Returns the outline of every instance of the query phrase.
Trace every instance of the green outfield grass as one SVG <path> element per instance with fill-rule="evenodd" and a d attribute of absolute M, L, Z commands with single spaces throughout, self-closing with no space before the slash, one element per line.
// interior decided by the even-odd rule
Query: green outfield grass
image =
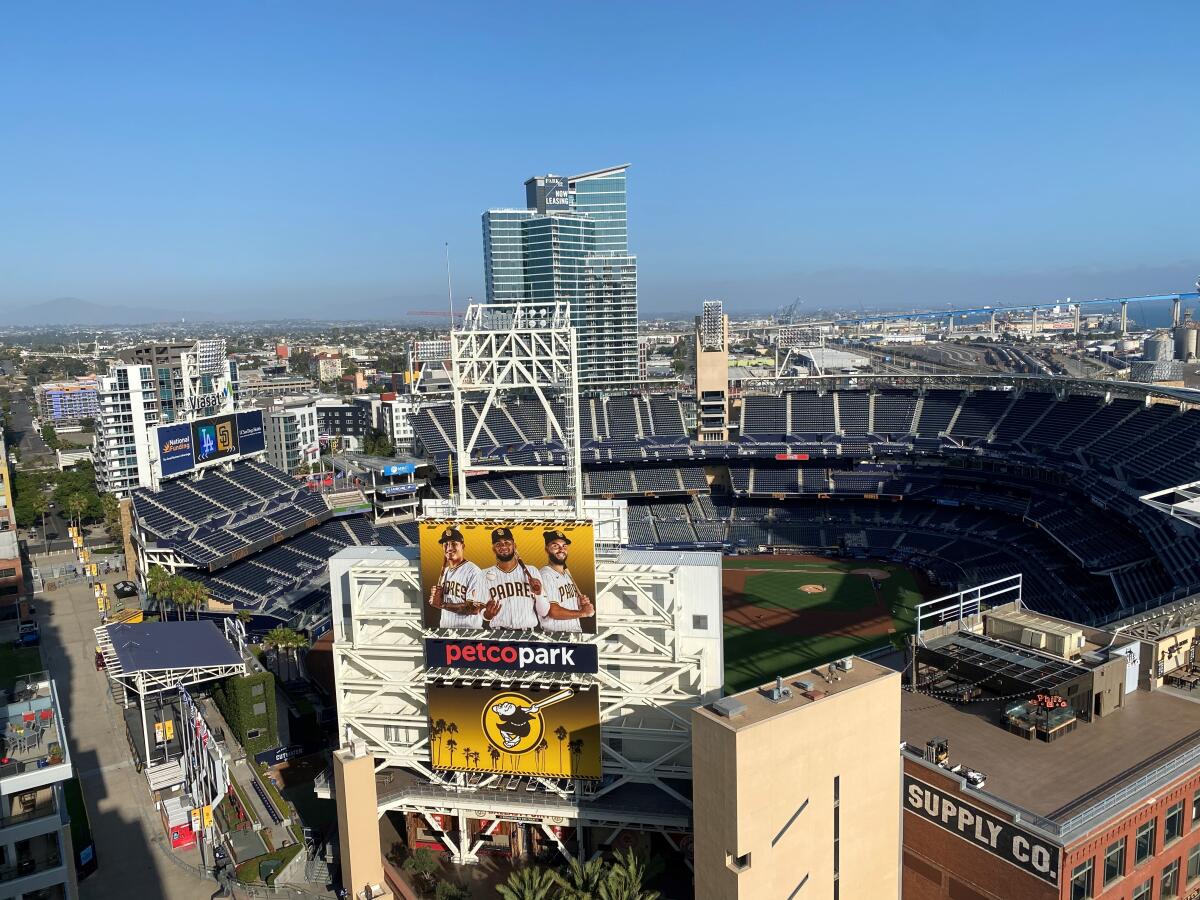
<path fill-rule="evenodd" d="M 912 632 L 914 606 L 924 598 L 916 577 L 905 567 L 891 563 L 862 560 L 823 560 L 801 561 L 772 556 L 738 556 L 724 560 L 724 645 L 726 689 L 735 692 L 764 683 L 779 674 L 789 675 L 847 655 L 860 653 L 888 644 L 895 636 Z M 868 569 L 888 573 L 873 586 L 871 576 L 854 571 Z M 824 589 L 818 593 L 805 593 L 803 585 L 817 585 Z"/>

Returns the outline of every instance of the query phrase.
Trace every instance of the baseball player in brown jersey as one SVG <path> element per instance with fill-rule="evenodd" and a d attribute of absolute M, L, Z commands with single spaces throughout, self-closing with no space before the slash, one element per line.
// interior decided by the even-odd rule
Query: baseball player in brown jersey
<path fill-rule="evenodd" d="M 494 629 L 511 629 L 524 630 L 537 629 L 539 622 L 535 605 L 544 590 L 536 572 L 519 558 L 511 530 L 505 526 L 492 530 L 492 547 L 497 563 L 483 572 L 482 581 L 486 603 L 483 610 L 483 619 L 487 627 Z"/>
<path fill-rule="evenodd" d="M 478 566 L 464 557 L 464 536 L 460 530 L 452 526 L 445 529 L 439 540 L 443 548 L 444 557 L 442 572 L 437 584 L 432 588 L 429 604 L 440 611 L 439 628 L 483 629 L 482 572 Z"/>
<path fill-rule="evenodd" d="M 537 610 L 541 626 L 546 632 L 582 633 L 582 624 L 580 620 L 594 615 L 594 608 L 590 599 L 579 590 L 567 565 L 568 549 L 571 541 L 562 530 L 551 530 L 544 532 L 544 537 L 548 564 L 540 569 L 544 599 L 538 606 Z"/>

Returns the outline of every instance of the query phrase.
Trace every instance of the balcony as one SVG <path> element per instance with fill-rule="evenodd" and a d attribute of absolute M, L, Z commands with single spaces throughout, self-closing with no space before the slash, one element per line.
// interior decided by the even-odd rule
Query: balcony
<path fill-rule="evenodd" d="M 63 861 L 57 832 L 17 841 L 14 846 L 14 858 L 5 860 L 0 865 L 0 883 L 5 896 L 33 895 L 36 891 L 48 889 L 68 878 Z"/>
<path fill-rule="evenodd" d="M 69 778 L 72 773 L 55 685 L 46 672 L 37 672 L 17 678 L 0 690 L 0 714 L 4 727 L 0 740 L 0 795 L 5 797 L 30 791 Z"/>

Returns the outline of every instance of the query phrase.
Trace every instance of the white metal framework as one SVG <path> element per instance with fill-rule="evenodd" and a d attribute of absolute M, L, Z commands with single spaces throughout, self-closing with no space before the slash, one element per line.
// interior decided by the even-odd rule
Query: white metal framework
<path fill-rule="evenodd" d="M 571 326 L 569 302 L 546 302 L 542 303 L 477 304 L 469 306 L 460 328 L 451 332 L 451 375 L 455 420 L 455 459 L 458 493 L 462 502 L 469 502 L 467 471 L 559 471 L 565 473 L 576 509 L 582 508 L 582 481 L 579 466 L 577 343 L 575 330 Z M 509 391 L 531 392 L 544 408 L 550 428 L 549 441 L 560 443 L 566 458 L 560 463 L 548 462 L 520 465 L 503 462 L 481 463 L 472 459 L 489 411 Z M 487 395 L 474 426 L 467 430 L 462 416 L 467 394 Z"/>
<path fill-rule="evenodd" d="M 464 822 L 458 833 L 471 837 L 468 819 L 502 820 L 601 829 L 632 828 L 678 835 L 689 830 L 691 799 L 673 785 L 691 779 L 691 708 L 719 696 L 723 678 L 720 615 L 719 554 L 648 552 L 597 560 L 597 634 L 571 637 L 598 646 L 600 673 L 537 675 L 538 682 L 599 686 L 601 708 L 603 781 L 595 784 L 558 779 L 441 772 L 430 767 L 431 739 L 425 691 L 430 683 L 496 683 L 503 679 L 495 672 L 425 669 L 422 639 L 454 634 L 423 627 L 419 564 L 392 548 L 350 548 L 331 560 L 334 611 L 346 609 L 349 617 L 335 622 L 334 658 L 342 745 L 361 740 L 378 761 L 382 779 L 378 812 L 396 810 L 422 816 L 459 862 L 474 862 L 481 843 L 476 836 L 458 843 L 440 826 L 444 819 Z M 564 638 L 536 633 L 522 639 Z"/>
<path fill-rule="evenodd" d="M 1187 483 L 1143 495 L 1139 498 L 1143 503 L 1195 527 L 1200 527 L 1200 480 Z"/>
<path fill-rule="evenodd" d="M 972 616 L 978 615 L 991 607 L 1016 601 L 1019 609 L 1022 604 L 1022 574 L 1017 574 L 920 603 L 915 608 L 915 640 L 923 644 L 923 631 L 961 621 Z"/>

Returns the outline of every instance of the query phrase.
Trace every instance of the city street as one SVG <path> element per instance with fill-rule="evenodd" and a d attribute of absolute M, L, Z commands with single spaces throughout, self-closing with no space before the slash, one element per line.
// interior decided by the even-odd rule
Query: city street
<path fill-rule="evenodd" d="M 43 661 L 57 683 L 72 762 L 82 781 L 100 868 L 81 885 L 81 895 L 98 900 L 125 898 L 167 898 L 171 900 L 207 900 L 217 888 L 214 881 L 204 880 L 173 861 L 144 777 L 133 769 L 124 728 L 108 690 L 106 675 L 94 669 L 96 608 L 91 587 L 83 580 L 36 596 L 41 625 Z M 194 865 L 199 861 L 195 851 L 179 857 Z M 113 573 L 108 579 L 110 586 L 125 577 L 124 573 Z"/>

